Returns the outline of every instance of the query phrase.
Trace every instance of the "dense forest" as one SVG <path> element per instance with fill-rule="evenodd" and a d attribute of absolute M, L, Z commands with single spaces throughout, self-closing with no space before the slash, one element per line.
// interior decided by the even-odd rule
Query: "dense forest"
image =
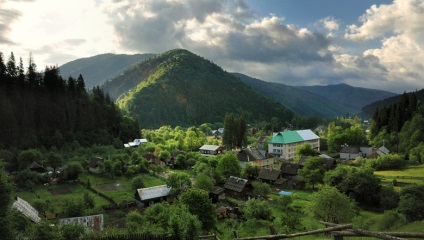
<path fill-rule="evenodd" d="M 221 122 L 227 112 L 234 112 L 238 114 L 243 114 L 248 122 L 270 121 L 274 117 L 280 121 L 280 125 L 288 125 L 294 117 L 294 113 L 283 106 L 257 93 L 234 76 L 226 72 L 222 68 L 211 62 L 186 50 L 178 49 L 163 53 L 126 71 L 121 75 L 104 84 L 102 88 L 114 98 L 118 97 L 117 102 L 120 107 L 139 121 L 142 128 L 157 128 L 163 125 L 180 126 L 198 125 L 207 122 Z"/>
<path fill-rule="evenodd" d="M 62 79 L 58 68 L 54 66 L 45 68 L 44 72 L 38 72 L 32 56 L 29 57 L 28 68 L 24 67 L 22 58 L 17 62 L 12 52 L 7 61 L 1 52 L 0 55 L 0 148 L 15 147 L 19 149 L 33 148 L 42 146 L 48 149 L 54 146 L 59 149 L 75 142 L 83 146 L 90 146 L 94 144 L 120 144 L 138 136 L 139 131 L 137 122 L 128 117 L 122 116 L 119 109 L 108 95 L 98 88 L 94 88 L 90 93 L 86 92 L 84 78 L 80 75 L 77 79 L 70 77 L 66 80 Z"/>

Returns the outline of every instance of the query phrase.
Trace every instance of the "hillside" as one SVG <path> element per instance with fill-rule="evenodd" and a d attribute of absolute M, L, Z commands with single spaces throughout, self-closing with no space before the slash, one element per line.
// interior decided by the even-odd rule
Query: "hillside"
<path fill-rule="evenodd" d="M 70 76 L 77 78 L 81 74 L 84 78 L 86 85 L 87 89 L 100 85 L 106 81 L 116 76 L 125 69 L 141 61 L 146 60 L 156 55 L 154 54 L 137 54 L 133 55 L 119 54 L 113 54 L 109 53 L 107 54 L 102 54 L 86 58 L 83 58 L 72 61 L 60 66 L 60 72 L 63 78 L 66 79 Z"/>
<path fill-rule="evenodd" d="M 307 86 L 299 87 L 305 90 L 311 92 L 324 97 L 330 100 L 338 103 L 354 111 L 354 113 L 360 113 L 362 109 L 365 105 L 397 95 L 397 94 L 385 91 L 357 87 L 353 87 L 349 85 L 345 84 L 335 84 L 337 85 L 319 86 Z"/>
<path fill-rule="evenodd" d="M 278 83 L 267 82 L 260 80 L 238 73 L 234 73 L 232 74 L 238 77 L 246 84 L 252 87 L 255 91 L 280 103 L 295 112 L 296 114 L 304 116 L 315 116 L 328 118 L 332 118 L 338 116 L 344 116 L 348 113 L 355 113 L 355 109 L 351 109 L 317 94 L 309 92 L 301 88 Z"/>
<path fill-rule="evenodd" d="M 211 62 L 186 50 L 179 49 L 166 52 L 126 70 L 120 75 L 106 83 L 102 86 L 105 92 L 109 93 L 112 98 L 117 98 L 117 102 L 120 107 L 138 119 L 142 128 L 153 128 L 165 125 L 180 125 L 184 126 L 200 124 L 206 122 L 222 122 L 226 112 L 244 113 L 248 121 L 269 121 L 274 117 L 279 118 L 282 123 L 290 122 L 295 114 L 283 106 L 257 93 L 237 78 Z"/>
<path fill-rule="evenodd" d="M 376 109 L 381 109 L 381 108 L 389 106 L 399 102 L 403 97 L 403 95 L 397 95 L 383 100 L 377 101 L 367 105 L 362 108 L 362 114 L 367 117 L 371 117 L 373 116 Z M 422 103 L 423 101 L 424 103 L 424 89 L 421 90 L 416 92 L 417 99 Z M 413 93 L 405 93 L 409 96 Z"/>

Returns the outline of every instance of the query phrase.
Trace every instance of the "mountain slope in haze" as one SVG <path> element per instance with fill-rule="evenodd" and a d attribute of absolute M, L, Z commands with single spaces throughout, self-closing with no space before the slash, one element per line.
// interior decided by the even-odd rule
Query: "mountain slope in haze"
<path fill-rule="evenodd" d="M 136 54 L 132 55 L 120 54 L 113 54 L 110 53 L 106 54 L 102 54 L 91 57 L 78 59 L 67 63 L 61 66 L 60 67 L 60 72 L 63 78 L 66 79 L 70 76 L 77 78 L 81 74 L 83 77 L 87 88 L 89 89 L 95 86 L 101 85 L 101 84 L 114 77 L 127 68 L 141 61 L 146 60 L 150 58 L 155 56 L 155 54 Z"/>
<path fill-rule="evenodd" d="M 397 95 L 397 94 L 385 91 L 357 87 L 353 87 L 349 85 L 345 84 L 335 84 L 337 85 L 319 86 L 303 86 L 299 88 L 324 97 L 334 102 L 337 102 L 348 108 L 353 110 L 355 114 L 360 113 L 362 109 L 365 105 Z"/>
<path fill-rule="evenodd" d="M 383 100 L 377 101 L 367 105 L 362 108 L 362 112 L 363 116 L 369 117 L 373 117 L 374 113 L 376 109 L 380 109 L 394 104 L 400 102 L 404 95 L 411 97 L 412 92 L 410 93 L 405 93 L 401 95 L 397 95 Z M 422 103 L 424 102 L 424 89 L 421 90 L 416 92 L 417 99 Z"/>
<path fill-rule="evenodd" d="M 315 116 L 328 118 L 332 118 L 338 116 L 344 116 L 348 113 L 354 113 L 355 109 L 351 109 L 314 93 L 309 92 L 300 88 L 278 83 L 268 82 L 260 80 L 238 73 L 234 73 L 232 74 L 238 77 L 246 84 L 259 93 L 272 99 L 280 103 L 295 112 L 296 114 L 304 116 Z"/>
<path fill-rule="evenodd" d="M 222 122 L 227 112 L 243 113 L 249 122 L 262 121 L 269 121 L 274 117 L 280 118 L 281 123 L 290 122 L 295 114 L 280 104 L 257 93 L 237 78 L 211 62 L 186 50 L 176 49 L 161 54 L 147 61 L 141 63 L 125 71 L 119 76 L 109 81 L 101 87 L 112 96 L 119 96 L 117 102 L 120 107 L 138 119 L 142 128 L 154 128 L 164 125 L 174 125 L 189 126 L 209 122 Z M 118 87 L 129 91 L 110 93 Z"/>

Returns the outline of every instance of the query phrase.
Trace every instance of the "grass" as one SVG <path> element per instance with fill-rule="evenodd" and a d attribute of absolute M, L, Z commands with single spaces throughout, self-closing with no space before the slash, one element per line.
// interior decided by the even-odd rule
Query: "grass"
<path fill-rule="evenodd" d="M 404 183 L 407 184 L 419 183 L 423 184 L 424 182 L 424 164 L 420 165 L 412 166 L 409 166 L 402 170 L 393 170 L 379 171 L 375 171 L 374 174 L 381 177 L 383 183 L 392 183 L 394 179 L 400 184 Z"/>

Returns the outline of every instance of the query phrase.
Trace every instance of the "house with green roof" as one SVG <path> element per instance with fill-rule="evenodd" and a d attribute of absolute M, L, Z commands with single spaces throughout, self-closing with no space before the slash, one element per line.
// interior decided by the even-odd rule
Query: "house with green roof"
<path fill-rule="evenodd" d="M 314 148 L 318 151 L 320 151 L 320 137 L 315 134 L 311 130 L 307 129 L 308 130 L 300 130 L 279 132 L 273 134 L 273 138 L 268 142 L 268 152 L 273 155 L 287 160 L 293 160 L 296 156 L 296 151 L 297 147 L 305 143 L 309 143 Z"/>

